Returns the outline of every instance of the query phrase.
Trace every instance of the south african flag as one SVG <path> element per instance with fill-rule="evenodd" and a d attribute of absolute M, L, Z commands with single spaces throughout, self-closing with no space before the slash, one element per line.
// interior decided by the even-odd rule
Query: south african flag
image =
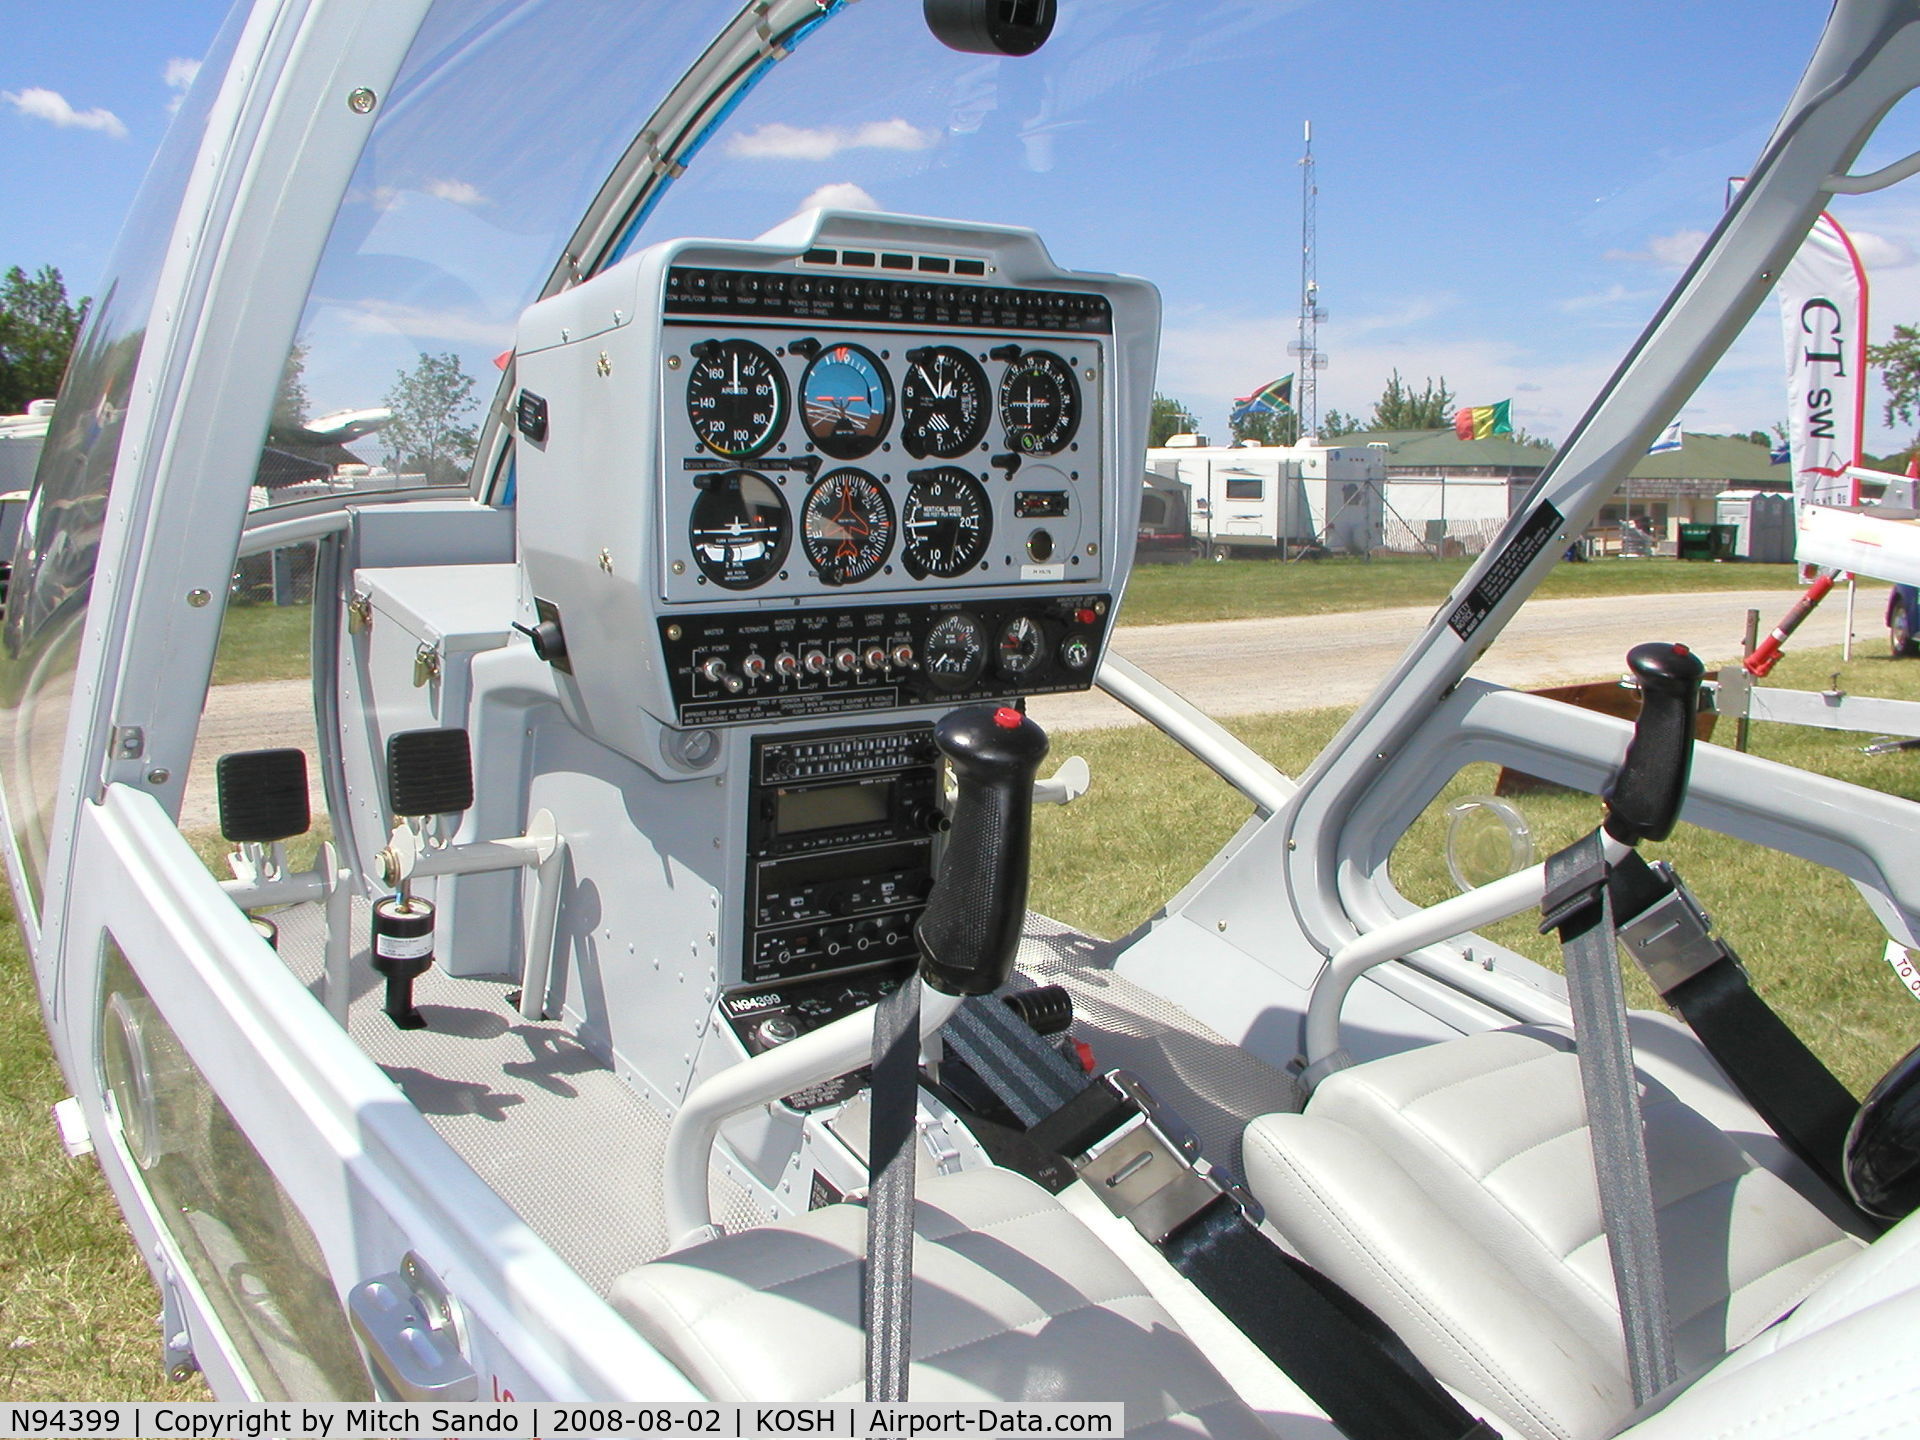
<path fill-rule="evenodd" d="M 1230 418 L 1231 423 L 1237 424 L 1249 416 L 1292 411 L 1291 394 L 1294 376 L 1289 374 L 1262 387 L 1251 395 L 1236 399 Z"/>

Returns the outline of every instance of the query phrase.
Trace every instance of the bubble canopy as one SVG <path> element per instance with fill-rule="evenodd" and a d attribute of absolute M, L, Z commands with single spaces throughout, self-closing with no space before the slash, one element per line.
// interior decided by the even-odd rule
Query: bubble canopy
<path fill-rule="evenodd" d="M 1661 256 L 1717 217 L 1725 182 L 1756 154 L 1819 24 L 1815 15 L 1777 46 L 1718 47 L 1711 66 L 1681 59 L 1687 34 L 1704 40 L 1737 13 L 1717 3 L 1668 21 L 1668 44 L 1650 50 L 1642 18 L 1596 3 L 1523 18 L 1494 5 L 1415 7 L 1384 29 L 1363 7 L 1288 3 L 1067 0 L 1044 48 L 1019 59 L 953 52 L 930 33 L 914 0 L 771 6 L 773 33 L 722 47 L 738 6 L 697 0 L 650 8 L 582 0 L 444 0 L 431 8 L 339 210 L 299 331 L 306 418 L 376 407 L 423 356 L 455 356 L 478 412 L 525 305 L 653 240 L 681 235 L 753 237 L 812 204 L 1031 225 L 1065 265 L 1147 274 L 1169 301 L 1161 386 L 1221 438 L 1232 401 L 1291 369 L 1301 289 L 1302 157 L 1309 120 L 1319 167 L 1317 262 L 1332 368 L 1320 378 L 1319 407 L 1364 415 L 1392 369 L 1446 377 L 1465 404 L 1515 397 L 1515 423 L 1561 439 L 1673 276 Z M 377 432 L 350 442 L 365 459 L 398 458 Z"/>

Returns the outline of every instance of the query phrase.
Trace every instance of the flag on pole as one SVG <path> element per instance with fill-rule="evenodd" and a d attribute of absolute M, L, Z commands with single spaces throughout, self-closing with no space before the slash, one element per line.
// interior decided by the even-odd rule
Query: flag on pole
<path fill-rule="evenodd" d="M 1464 407 L 1457 411 L 1454 420 L 1456 434 L 1461 440 L 1481 439 L 1496 435 L 1511 434 L 1510 400 L 1504 400 L 1490 406 Z"/>
<path fill-rule="evenodd" d="M 1291 373 L 1262 387 L 1250 395 L 1236 399 L 1230 415 L 1230 423 L 1237 425 L 1250 416 L 1288 412 L 1292 410 L 1291 395 L 1294 377 Z"/>
<path fill-rule="evenodd" d="M 1651 455 L 1683 448 L 1684 439 L 1680 421 L 1676 420 L 1667 427 L 1650 447 L 1647 453 Z"/>

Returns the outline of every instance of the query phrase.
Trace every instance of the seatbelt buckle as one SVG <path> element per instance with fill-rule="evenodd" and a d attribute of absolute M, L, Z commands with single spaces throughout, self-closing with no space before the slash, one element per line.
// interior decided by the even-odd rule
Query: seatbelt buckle
<path fill-rule="evenodd" d="M 1668 864 L 1658 861 L 1651 867 L 1664 884 L 1671 887 L 1666 894 L 1617 927 L 1618 938 L 1662 996 L 1729 955 L 1725 946 L 1711 935 L 1711 918 Z"/>
<path fill-rule="evenodd" d="M 1147 1241 L 1157 1244 L 1224 1195 L 1239 1189 L 1221 1182 L 1183 1126 L 1157 1104 L 1142 1083 L 1124 1071 L 1111 1071 L 1100 1078 L 1129 1111 L 1119 1125 L 1072 1160 L 1077 1174 L 1114 1214 L 1127 1220 Z"/>

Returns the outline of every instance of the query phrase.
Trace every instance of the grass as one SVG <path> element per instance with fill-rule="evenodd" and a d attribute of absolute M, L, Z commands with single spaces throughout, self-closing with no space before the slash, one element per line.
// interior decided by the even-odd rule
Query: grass
<path fill-rule="evenodd" d="M 212 682 L 216 685 L 308 678 L 312 608 L 310 603 L 284 606 L 235 599 L 230 603 L 223 622 Z"/>
<path fill-rule="evenodd" d="M 1357 558 L 1329 557 L 1318 561 L 1232 560 L 1137 567 L 1129 582 L 1121 620 L 1128 625 L 1157 625 L 1184 622 L 1339 613 L 1406 606 L 1436 607 L 1466 573 L 1471 561 L 1404 557 Z M 1555 598 L 1799 587 L 1794 566 L 1787 564 L 1681 562 L 1677 560 L 1602 558 L 1582 564 L 1559 564 L 1545 577 L 1537 596 Z"/>

